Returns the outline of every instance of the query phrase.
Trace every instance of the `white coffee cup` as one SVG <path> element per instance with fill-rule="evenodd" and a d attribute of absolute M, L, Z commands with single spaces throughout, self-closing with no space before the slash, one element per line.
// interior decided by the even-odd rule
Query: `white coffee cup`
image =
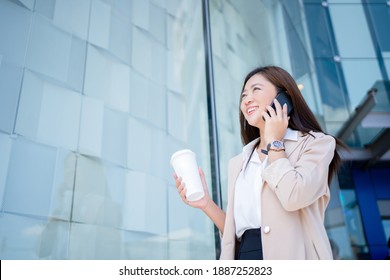
<path fill-rule="evenodd" d="M 182 178 L 182 180 L 185 184 L 186 192 L 186 196 L 187 200 L 192 201 L 196 201 L 200 199 L 204 196 L 204 192 L 200 176 L 199 175 L 198 166 L 195 153 L 188 149 L 184 149 L 176 152 L 171 156 L 171 165 L 174 169 L 177 176 Z"/>

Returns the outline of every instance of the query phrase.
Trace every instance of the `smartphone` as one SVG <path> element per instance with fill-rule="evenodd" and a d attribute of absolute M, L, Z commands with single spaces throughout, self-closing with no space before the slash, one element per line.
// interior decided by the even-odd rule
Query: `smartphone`
<path fill-rule="evenodd" d="M 275 99 L 277 99 L 281 106 L 283 107 L 284 104 L 287 104 L 288 115 L 290 115 L 290 114 L 293 109 L 292 101 L 290 97 L 285 91 L 282 90 L 278 92 Z M 271 107 L 276 111 L 275 105 L 276 104 L 272 103 Z"/>

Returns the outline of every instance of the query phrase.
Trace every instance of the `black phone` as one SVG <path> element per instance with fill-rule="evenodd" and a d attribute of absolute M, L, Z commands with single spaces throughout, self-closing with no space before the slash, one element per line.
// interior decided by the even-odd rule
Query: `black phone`
<path fill-rule="evenodd" d="M 282 107 L 283 107 L 284 104 L 287 104 L 288 116 L 292 112 L 293 108 L 291 97 L 284 91 L 282 90 L 278 92 L 275 98 L 275 100 L 276 98 Z M 276 104 L 272 103 L 271 107 L 276 111 L 275 105 Z"/>

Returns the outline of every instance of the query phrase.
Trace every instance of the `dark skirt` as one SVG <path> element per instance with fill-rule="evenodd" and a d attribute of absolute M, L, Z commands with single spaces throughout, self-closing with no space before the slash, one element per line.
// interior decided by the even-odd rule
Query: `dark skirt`
<path fill-rule="evenodd" d="M 262 244 L 261 237 L 261 230 L 262 229 L 259 228 L 255 229 L 250 229 L 245 231 L 241 238 L 241 240 L 238 244 L 238 248 L 235 259 L 238 260 L 263 260 Z"/>

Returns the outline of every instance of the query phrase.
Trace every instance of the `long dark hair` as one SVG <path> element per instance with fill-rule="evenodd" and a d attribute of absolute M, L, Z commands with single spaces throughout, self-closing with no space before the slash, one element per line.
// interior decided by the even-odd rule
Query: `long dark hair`
<path fill-rule="evenodd" d="M 309 134 L 313 136 L 309 131 L 324 133 L 320 125 L 304 99 L 295 81 L 289 73 L 280 67 L 274 66 L 266 66 L 264 67 L 260 67 L 253 70 L 245 77 L 241 93 L 244 89 L 245 85 L 250 78 L 256 74 L 260 74 L 275 86 L 277 91 L 282 90 L 286 91 L 292 101 L 294 110 L 291 113 L 288 127 L 294 130 L 300 131 L 304 134 Z M 250 125 L 249 125 L 240 109 L 240 120 L 241 138 L 244 145 L 245 145 L 255 139 L 260 137 L 259 129 Z M 329 167 L 328 182 L 329 185 L 332 177 L 338 169 L 341 163 L 341 158 L 336 148 L 334 155 Z M 336 145 L 340 147 L 346 148 L 345 144 L 340 140 L 333 136 L 336 141 Z"/>

